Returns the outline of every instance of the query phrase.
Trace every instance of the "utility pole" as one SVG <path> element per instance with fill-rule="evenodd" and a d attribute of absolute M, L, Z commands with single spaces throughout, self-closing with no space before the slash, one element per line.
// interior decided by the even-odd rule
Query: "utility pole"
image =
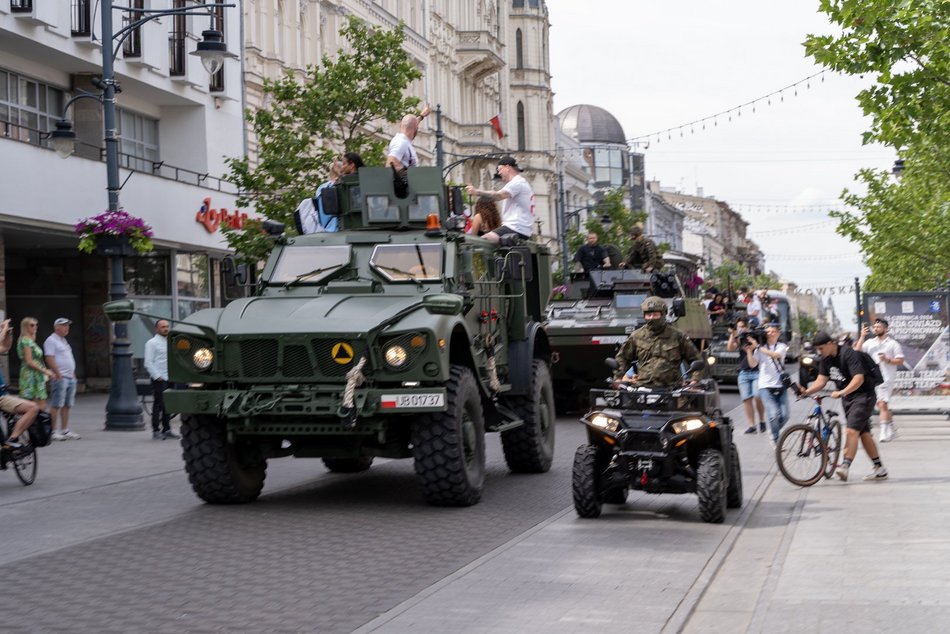
<path fill-rule="evenodd" d="M 566 201 L 566 194 L 564 184 L 564 175 L 563 158 L 561 153 L 560 146 L 556 146 L 556 152 L 558 167 L 558 185 L 559 193 L 558 202 L 559 210 L 557 216 L 558 222 L 559 244 L 561 252 L 561 258 L 563 278 L 565 283 L 569 280 L 568 265 L 569 267 L 567 236 Z"/>

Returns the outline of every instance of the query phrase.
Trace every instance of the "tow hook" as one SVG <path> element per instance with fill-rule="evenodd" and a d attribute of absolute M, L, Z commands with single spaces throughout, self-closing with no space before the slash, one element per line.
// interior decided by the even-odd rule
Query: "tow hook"
<path fill-rule="evenodd" d="M 641 486 L 646 486 L 646 485 L 648 481 L 648 476 L 646 470 L 644 470 L 641 475 Z"/>

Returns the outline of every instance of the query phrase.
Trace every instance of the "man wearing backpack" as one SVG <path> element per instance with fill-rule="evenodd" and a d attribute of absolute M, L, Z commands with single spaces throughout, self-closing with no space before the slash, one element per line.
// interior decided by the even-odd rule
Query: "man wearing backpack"
<path fill-rule="evenodd" d="M 875 469 L 863 479 L 876 481 L 886 479 L 888 475 L 886 468 L 882 465 L 877 447 L 871 433 L 870 419 L 875 401 L 874 381 L 866 378 L 872 373 L 863 360 L 864 353 L 855 350 L 848 346 L 841 346 L 825 332 L 818 332 L 812 340 L 813 345 L 821 355 L 817 379 L 806 389 L 799 392 L 800 397 L 809 396 L 823 389 L 830 378 L 839 388 L 831 393 L 831 398 L 841 398 L 846 420 L 846 438 L 843 463 L 835 471 L 840 479 L 847 481 L 850 467 L 856 454 L 859 438 Z"/>
<path fill-rule="evenodd" d="M 904 356 L 900 344 L 888 335 L 888 322 L 882 318 L 877 318 L 873 325 L 874 337 L 868 341 L 864 341 L 869 333 L 868 326 L 864 326 L 859 339 L 854 346 L 856 350 L 861 350 L 869 355 L 878 365 L 884 382 L 875 388 L 881 427 L 879 442 L 888 442 L 897 436 L 897 431 L 893 422 L 893 415 L 889 407 L 889 401 L 897 375 L 897 368 L 903 364 Z"/>

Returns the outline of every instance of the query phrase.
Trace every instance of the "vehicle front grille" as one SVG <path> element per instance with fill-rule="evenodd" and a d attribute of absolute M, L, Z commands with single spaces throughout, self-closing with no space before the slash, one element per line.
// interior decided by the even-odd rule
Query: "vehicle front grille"
<path fill-rule="evenodd" d="M 225 345 L 225 375 L 243 382 L 265 381 L 319 381 L 323 380 L 340 381 L 367 350 L 363 342 L 337 338 L 315 338 L 304 335 L 297 336 L 288 335 L 271 339 L 260 338 L 233 339 Z"/>
<path fill-rule="evenodd" d="M 627 451 L 646 452 L 663 452 L 659 434 L 654 433 L 628 431 L 623 440 L 623 450 Z"/>

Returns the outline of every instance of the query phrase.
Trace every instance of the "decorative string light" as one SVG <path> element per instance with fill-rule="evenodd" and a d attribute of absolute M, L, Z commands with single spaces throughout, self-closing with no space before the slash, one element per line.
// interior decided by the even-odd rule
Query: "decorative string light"
<path fill-rule="evenodd" d="M 730 206 L 733 210 L 745 213 L 780 214 L 801 214 L 824 213 L 846 211 L 841 207 L 822 205 L 764 205 L 738 204 L 730 203 Z"/>
<path fill-rule="evenodd" d="M 732 115 L 734 111 L 741 118 L 741 108 L 751 106 L 752 112 L 756 112 L 755 104 L 764 101 L 771 106 L 771 97 L 778 95 L 781 102 L 784 102 L 784 92 L 791 90 L 794 96 L 798 96 L 798 87 L 804 85 L 806 89 L 810 89 L 810 80 L 816 77 L 820 77 L 820 81 L 824 83 L 824 74 L 829 71 L 823 70 L 782 88 L 747 102 L 712 115 L 707 116 L 681 125 L 628 139 L 628 143 L 634 143 L 648 141 L 654 137 L 658 143 L 662 134 L 667 134 L 669 139 L 673 131 L 681 131 L 685 128 L 702 123 L 704 130 L 706 121 L 712 120 L 714 127 L 718 127 L 718 117 L 723 116 L 728 117 L 728 121 L 732 121 Z"/>
<path fill-rule="evenodd" d="M 837 220 L 825 220 L 820 222 L 785 228 L 749 232 L 750 235 L 758 236 L 775 235 L 780 235 L 805 231 L 809 231 L 815 229 L 837 224 Z"/>

